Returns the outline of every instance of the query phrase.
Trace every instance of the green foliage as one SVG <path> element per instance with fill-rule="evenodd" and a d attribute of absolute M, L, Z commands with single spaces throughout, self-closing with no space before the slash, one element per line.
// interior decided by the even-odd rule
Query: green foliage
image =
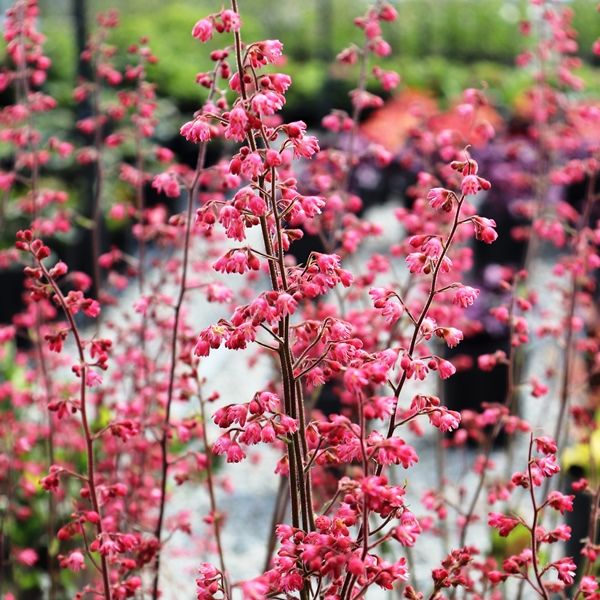
<path fill-rule="evenodd" d="M 530 545 L 531 541 L 530 533 L 522 524 L 518 524 L 507 536 L 501 536 L 497 529 L 490 528 L 491 538 L 491 555 L 500 562 L 512 555 L 518 554 Z"/>
<path fill-rule="evenodd" d="M 527 46 L 527 41 L 518 34 L 518 22 L 527 16 L 527 2 L 522 0 L 399 0 L 395 3 L 399 13 L 399 22 L 386 26 L 386 37 L 394 47 L 394 56 L 384 64 L 401 72 L 405 85 L 429 90 L 443 99 L 452 99 L 466 86 L 481 86 L 485 81 L 496 104 L 509 106 L 530 82 L 529 74 L 513 67 L 515 56 Z M 330 64 L 334 54 L 353 41 L 360 42 L 360 35 L 352 23 L 352 17 L 362 14 L 369 3 L 364 0 L 309 0 L 299 3 L 264 0 L 241 0 L 245 39 L 279 38 L 284 41 L 288 63 L 284 69 L 293 76 L 294 83 L 288 96 L 288 111 L 294 118 L 319 119 L 324 113 L 325 100 L 338 106 L 347 104 L 347 91 L 356 78 L 354 70 L 348 68 L 346 81 L 330 72 Z M 207 50 L 219 47 L 224 41 L 218 37 L 207 45 L 202 45 L 188 34 L 198 18 L 220 9 L 222 5 L 211 0 L 179 0 L 172 2 L 157 0 L 129 0 L 126 4 L 107 0 L 89 1 L 89 14 L 117 5 L 122 15 L 121 26 L 113 33 L 112 42 L 123 48 L 147 35 L 160 63 L 150 67 L 150 78 L 155 81 L 162 96 L 172 98 L 181 110 L 187 113 L 196 108 L 203 93 L 194 82 L 196 73 L 212 68 Z M 71 93 L 76 61 L 75 46 L 66 5 L 45 0 L 42 4 L 43 28 L 48 37 L 48 51 L 53 61 L 48 90 L 61 101 L 71 105 Z M 572 0 L 571 5 L 575 13 L 574 25 L 580 34 L 581 55 L 592 62 L 591 46 L 600 29 L 600 18 L 591 0 Z M 582 76 L 596 93 L 600 87 L 596 73 L 588 66 L 582 70 Z"/>
<path fill-rule="evenodd" d="M 589 442 L 573 444 L 564 450 L 561 459 L 561 465 L 564 471 L 568 470 L 575 467 L 582 469 L 585 477 L 591 480 L 594 486 L 598 479 L 598 466 L 600 463 L 600 430 L 596 430 L 591 434 Z"/>

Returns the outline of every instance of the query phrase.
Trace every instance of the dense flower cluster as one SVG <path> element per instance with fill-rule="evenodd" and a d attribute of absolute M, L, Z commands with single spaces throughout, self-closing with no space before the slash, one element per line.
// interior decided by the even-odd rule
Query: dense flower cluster
<path fill-rule="evenodd" d="M 547 0 L 530 1 L 539 36 L 526 21 L 520 27 L 532 46 L 517 59 L 521 67 L 537 69 L 524 102 L 529 127 L 520 140 L 512 139 L 482 90 L 468 88 L 447 112 L 417 110 L 401 149 L 368 134 L 369 111 L 386 110 L 385 96 L 401 84 L 401 76 L 388 68 L 392 48 L 384 36 L 399 14 L 390 3 L 377 2 L 354 21 L 360 39 L 337 54 L 340 70 L 359 75 L 349 95 L 349 112 L 336 108 L 322 118 L 322 141 L 304 121 L 285 121 L 290 76 L 278 71 L 285 62 L 281 40 L 247 41 L 237 2 L 190 25 L 192 37 L 200 43 L 225 39 L 225 48 L 210 51 L 213 68 L 196 76 L 206 100 L 180 128 L 180 137 L 197 155 L 195 168 L 178 162 L 175 151 L 155 142 L 161 107 L 146 68 L 157 60 L 144 37 L 123 52 L 108 42 L 119 21 L 115 10 L 102 14 L 81 56 L 82 76 L 73 93 L 79 113 L 72 137 L 49 134 L 38 116 L 58 106 L 43 90 L 51 60 L 44 55 L 37 0 L 16 0 L 5 20 L 7 68 L 0 72 L 0 89 L 15 100 L 0 111 L 0 140 L 6 148 L 1 168 L 2 220 L 16 214 L 16 244 L 0 253 L 0 267 L 21 261 L 25 299 L 10 323 L 0 325 L 0 592 L 13 599 L 20 570 L 45 563 L 50 597 L 159 598 L 167 585 L 161 576 L 177 531 L 197 541 L 196 597 L 203 600 L 280 598 L 358 600 L 377 588 L 396 591 L 408 599 L 540 597 L 600 598 L 597 577 L 600 488 L 595 471 L 597 427 L 595 396 L 600 360 L 597 296 L 600 232 L 597 210 L 599 107 L 567 92 L 582 89 L 572 11 Z M 221 491 L 230 489 L 229 463 L 258 460 L 266 444 L 278 455 L 273 477 L 280 483 L 263 572 L 239 581 L 221 537 L 228 520 L 219 505 Z M 267 365 L 268 377 L 258 390 L 237 386 L 237 396 L 222 398 L 207 376 L 207 366 L 223 349 L 248 351 L 250 363 Z M 382 223 L 370 221 L 364 186 L 385 169 L 406 172 L 408 182 L 390 220 L 397 230 L 390 244 Z M 450 383 L 470 373 L 501 377 L 505 388 L 479 386 L 476 408 L 451 405 Z M 68 164 L 83 170 L 80 193 L 90 201 L 78 209 L 65 191 L 47 188 L 51 172 Z M 562 448 L 576 438 L 587 454 L 586 475 L 565 488 Z M 204 488 L 210 509 L 205 516 L 172 506 L 175 487 L 194 485 Z M 564 553 L 561 545 L 575 540 L 567 520 L 587 493 L 593 507 L 580 549 Z M 62 251 L 64 235 L 77 235 L 79 223 L 85 227 L 92 265 L 71 265 Z M 525 371 L 529 348 L 548 339 L 559 339 L 563 358 Z M 484 264 L 504 236 L 527 249 L 523 261 Z M 428 444 L 435 445 L 438 486 L 425 490 L 417 476 Z M 103 243 L 104 220 L 125 225 L 131 236 L 128 248 Z M 441 551 L 425 577 L 410 549 L 438 543 Z M 535 270 L 550 243 L 557 249 L 542 291 Z M 525 401 L 543 405 L 551 421 L 530 423 L 521 407 Z M 453 482 L 446 465 L 459 456 L 466 479 Z M 493 448 L 504 439 L 507 446 L 502 474 Z M 521 220 L 511 230 L 502 211 L 508 207 Z M 489 202 L 496 192 L 510 197 L 499 209 Z M 584 194 L 569 203 L 568 190 L 583 184 Z M 217 141 L 225 151 L 210 159 L 207 147 Z M 9 536 L 25 523 L 31 539 Z M 115 180 L 124 192 L 108 207 Z M 471 528 L 476 522 L 489 533 L 489 543 Z"/>

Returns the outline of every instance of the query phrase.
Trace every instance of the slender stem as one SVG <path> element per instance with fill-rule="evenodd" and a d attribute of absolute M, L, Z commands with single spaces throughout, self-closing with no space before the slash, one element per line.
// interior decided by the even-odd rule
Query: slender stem
<path fill-rule="evenodd" d="M 288 488 L 288 480 L 284 477 L 280 477 L 278 489 L 277 493 L 269 532 L 270 531 L 265 561 L 264 571 L 267 571 L 271 565 L 271 560 L 275 549 L 276 541 L 276 526 L 283 520 L 289 499 Z"/>
<path fill-rule="evenodd" d="M 571 273 L 571 283 L 569 291 L 569 304 L 566 317 L 566 325 L 564 366 L 562 374 L 560 397 L 560 409 L 554 432 L 554 439 L 560 446 L 563 423 L 570 396 L 570 382 L 571 366 L 573 355 L 573 345 L 574 331 L 573 322 L 577 304 L 578 279 L 574 268 Z M 586 196 L 584 209 L 579 220 L 577 231 L 574 241 L 574 256 L 577 257 L 579 253 L 579 246 L 582 240 L 583 233 L 588 224 L 591 212 L 592 206 L 595 200 L 594 193 L 596 178 L 595 171 L 588 179 L 586 191 Z"/>
<path fill-rule="evenodd" d="M 299 420 L 300 426 L 291 436 L 291 441 L 288 445 L 288 455 L 290 482 L 290 493 L 292 512 L 292 522 L 294 527 L 300 527 L 300 516 L 304 530 L 310 530 L 314 527 L 310 488 L 310 472 L 304 477 L 304 461 L 307 444 L 305 439 L 304 412 L 301 390 L 293 376 L 293 368 L 294 360 L 291 348 L 289 316 L 283 316 L 279 322 L 278 334 L 284 343 L 279 343 L 278 354 L 283 383 L 284 401 L 284 408 L 288 416 Z M 268 266 L 272 289 L 278 292 L 287 290 L 287 276 L 285 264 L 281 218 L 277 205 L 276 192 L 276 173 L 274 168 L 271 172 L 271 189 L 268 193 L 264 188 L 265 176 L 258 177 L 258 188 L 260 194 L 267 204 L 270 204 L 275 225 L 276 245 L 276 252 L 274 252 L 274 242 L 265 216 L 260 218 L 260 224 L 266 255 L 277 256 L 278 274 L 275 261 L 268 260 Z M 244 59 L 242 51 L 242 41 L 240 31 L 236 29 L 234 36 L 235 54 L 242 102 L 246 105 L 248 98 L 244 78 Z M 247 136 L 250 149 L 254 152 L 258 149 L 255 132 L 251 131 Z M 306 584 L 300 591 L 300 600 L 307 600 L 309 592 Z M 232 10 L 239 15 L 238 0 L 231 0 Z M 263 129 L 263 141 L 268 145 Z"/>
<path fill-rule="evenodd" d="M 487 467 L 493 447 L 495 441 L 502 429 L 502 421 L 498 420 L 489 436 L 486 439 L 486 443 L 483 455 L 485 461 L 481 469 L 478 483 L 465 516 L 464 525 L 462 529 L 459 543 L 460 547 L 465 545 L 468 530 L 472 521 L 473 515 L 485 483 L 487 471 Z M 514 371 L 515 350 L 512 343 L 514 328 L 513 319 L 515 307 L 515 290 L 516 282 L 513 282 L 513 289 L 509 306 L 509 315 L 508 319 L 509 327 L 508 333 L 509 343 L 509 355 L 507 358 L 507 391 L 505 399 L 505 405 L 510 410 L 512 406 L 515 394 Z"/>
<path fill-rule="evenodd" d="M 35 337 L 34 342 L 44 387 L 44 398 L 45 402 L 44 411 L 47 415 L 48 430 L 47 447 L 48 462 L 50 466 L 54 463 L 54 425 L 52 415 L 47 409 L 48 404 L 53 396 L 52 383 L 48 373 L 48 369 L 42 345 L 42 314 L 37 304 L 34 308 L 35 316 Z M 26 51 L 26 42 L 24 34 L 24 26 L 26 5 L 22 4 L 18 12 L 21 23 L 18 40 L 21 47 L 19 54 L 20 58 L 17 68 L 19 85 L 16 86 L 16 93 L 17 103 L 26 105 L 28 115 L 27 119 L 29 127 L 33 128 L 32 117 L 35 113 L 29 109 L 30 101 L 29 97 L 30 91 L 27 76 Z M 50 552 L 54 534 L 56 514 L 56 500 L 52 493 L 48 495 L 48 521 L 47 525 L 48 539 L 48 568 L 50 581 L 49 600 L 55 600 L 59 584 L 56 562 Z M 34 221 L 37 215 L 37 195 L 39 179 L 39 164 L 37 144 L 33 140 L 33 136 L 27 135 L 27 147 L 32 157 L 30 184 L 30 189 L 32 200 L 32 215 Z M 2 567 L 3 551 L 0 546 L 0 580 L 2 577 Z M 3 225 L 0 221 L 0 231 L 3 230 Z M 2 196 L 8 198 L 8 191 Z"/>
<path fill-rule="evenodd" d="M 433 272 L 429 293 L 426 301 L 414 327 L 413 333 L 409 347 L 408 356 L 411 358 L 414 352 L 423 322 L 427 315 L 436 294 L 437 281 L 441 266 L 449 250 L 459 225 L 459 220 L 462 204 L 464 200 L 464 194 L 458 201 L 455 216 L 449 233 Z M 394 409 L 390 418 L 390 422 L 388 427 L 387 438 L 391 438 L 395 430 L 396 416 L 400 394 L 407 379 L 406 372 L 403 372 L 399 382 L 395 389 L 395 400 Z M 382 469 L 382 465 L 377 466 L 376 474 L 380 476 Z"/>
<path fill-rule="evenodd" d="M 592 509 L 590 512 L 590 518 L 588 528 L 588 534 L 587 539 L 589 544 L 596 544 L 598 533 L 598 526 L 600 518 L 600 486 L 598 484 L 592 499 Z M 585 576 L 589 576 L 593 571 L 594 565 L 593 561 L 590 561 L 587 552 L 584 556 L 584 560 L 581 571 Z"/>
<path fill-rule="evenodd" d="M 170 361 L 168 387 L 163 426 L 160 442 L 161 468 L 159 512 L 154 533 L 156 540 L 160 543 L 162 533 L 166 503 L 166 490 L 169 464 L 168 459 L 168 443 L 170 436 L 170 424 L 172 403 L 174 394 L 175 373 L 177 361 L 178 336 L 181 311 L 187 289 L 187 279 L 189 264 L 190 242 L 192 225 L 193 209 L 199 191 L 200 177 L 205 164 L 207 143 L 202 143 L 199 151 L 195 173 L 191 184 L 187 190 L 187 202 L 185 232 L 183 244 L 182 274 L 176 303 L 174 309 L 174 317 L 170 348 Z M 160 549 L 156 556 L 152 597 L 155 600 L 159 597 L 159 581 L 161 553 Z"/>
<path fill-rule="evenodd" d="M 95 462 L 93 446 L 94 439 L 88 421 L 86 393 L 86 383 L 88 366 L 85 359 L 83 342 L 73 316 L 60 289 L 41 261 L 37 260 L 38 265 L 51 286 L 58 301 L 69 323 L 71 332 L 75 340 L 80 362 L 80 411 L 86 446 L 88 489 L 93 510 L 102 517 L 98 500 L 95 478 Z M 100 558 L 105 600 L 111 600 L 111 594 L 109 568 L 105 555 L 101 553 Z M 98 538 L 102 537 L 103 530 L 101 517 L 96 524 Z"/>
<path fill-rule="evenodd" d="M 138 224 L 141 226 L 141 234 L 138 243 L 139 247 L 138 278 L 138 288 L 139 294 L 143 296 L 145 291 L 146 247 L 146 243 L 144 231 L 145 217 L 144 169 L 143 138 L 139 127 L 136 123 L 135 128 L 136 168 L 138 175 L 135 188 L 136 196 L 136 204 Z M 147 376 L 148 366 L 146 363 L 146 336 L 148 321 L 148 317 L 146 311 L 142 311 L 139 337 L 142 358 L 141 371 L 141 381 L 147 386 Z M 142 99 L 142 75 L 138 79 L 137 91 L 138 95 L 138 106 Z M 141 65 L 143 68 L 143 58 L 141 58 Z"/>
<path fill-rule="evenodd" d="M 427 299 L 423 307 L 415 325 L 408 352 L 410 358 L 415 350 L 421 327 L 436 294 L 437 281 L 440 269 L 444 259 L 448 252 L 459 225 L 459 221 L 462 204 L 464 200 L 464 194 L 458 199 L 456 211 L 450 231 L 434 270 Z M 395 401 L 386 436 L 386 439 L 390 439 L 393 435 L 396 427 L 396 416 L 401 392 L 407 380 L 407 375 L 405 370 L 401 376 L 400 380 L 394 390 Z M 340 596 L 342 600 L 348 598 L 352 588 L 351 584 L 353 577 L 349 572 L 345 579 Z M 378 476 L 382 474 L 383 468 L 383 464 L 378 464 L 374 474 Z M 362 539 L 364 535 L 364 529 L 361 525 L 357 539 Z"/>
<path fill-rule="evenodd" d="M 35 340 L 34 341 L 38 358 L 38 362 L 42 377 L 41 377 L 44 387 L 44 408 L 47 416 L 48 432 L 47 445 L 48 461 L 50 468 L 55 462 L 54 439 L 55 432 L 52 412 L 46 409 L 53 396 L 52 382 L 49 376 L 46 358 L 44 354 L 41 336 L 41 315 L 36 306 Z M 57 572 L 54 557 L 51 553 L 50 550 L 54 536 L 56 513 L 56 499 L 51 492 L 48 496 L 48 524 L 47 528 L 48 536 L 48 568 L 50 580 L 49 596 L 49 600 L 54 600 L 59 585 Z"/>
<path fill-rule="evenodd" d="M 201 396 L 199 399 L 201 414 L 201 427 L 207 461 L 206 471 L 207 485 L 209 493 L 209 499 L 213 521 L 213 525 L 215 538 L 221 571 L 226 582 L 227 582 L 226 569 L 220 529 L 221 527 L 221 515 L 218 513 L 216 500 L 210 453 L 210 446 L 208 442 L 206 423 L 206 418 L 205 401 Z M 226 583 L 226 589 L 229 587 Z"/>
<path fill-rule="evenodd" d="M 539 514 L 539 510 L 535 495 L 534 486 L 531 467 L 532 461 L 533 435 L 531 434 L 529 448 L 528 471 L 529 485 L 529 489 L 533 510 L 533 521 L 530 529 L 531 539 L 532 561 L 534 572 L 539 588 L 539 592 L 545 600 L 549 600 L 548 594 L 544 586 L 539 569 L 537 552 L 538 548 L 537 544 L 536 531 Z"/>
<path fill-rule="evenodd" d="M 100 110 L 100 95 L 101 91 L 100 82 L 96 65 L 94 65 L 94 75 L 93 112 L 96 120 L 94 132 L 95 164 L 95 172 L 94 191 L 92 199 L 92 229 L 91 233 L 92 241 L 92 265 L 94 292 L 96 298 L 99 299 L 101 290 L 101 274 L 99 262 L 99 258 L 101 253 L 101 221 L 102 217 L 101 210 L 101 205 L 104 183 L 104 169 L 102 157 L 103 146 L 102 131 L 102 116 Z"/>

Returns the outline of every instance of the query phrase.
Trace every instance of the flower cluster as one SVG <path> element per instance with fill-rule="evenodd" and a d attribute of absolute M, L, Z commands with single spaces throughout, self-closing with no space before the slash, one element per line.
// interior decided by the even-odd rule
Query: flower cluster
<path fill-rule="evenodd" d="M 379 1 L 354 20 L 358 40 L 338 53 L 335 75 L 357 78 L 348 95 L 349 112 L 335 107 L 316 125 L 291 115 L 283 42 L 275 39 L 248 41 L 237 1 L 189 25 L 195 41 L 209 44 L 210 69 L 195 76 L 204 99 L 179 128 L 178 142 L 163 146 L 160 92 L 148 79 L 157 60 L 145 36 L 124 50 L 111 42 L 120 19 L 114 10 L 101 14 L 81 54 L 80 77 L 73 90 L 78 117 L 69 138 L 55 135 L 54 119 L 40 116 L 58 105 L 44 90 L 51 61 L 44 53 L 37 0 L 16 0 L 5 19 L 6 68 L 0 72 L 0 91 L 13 101 L 0 110 L 0 139 L 5 147 L 0 171 L 1 217 L 17 242 L 0 251 L 0 269 L 19 263 L 24 283 L 21 304 L 0 329 L 0 572 L 11 598 L 25 569 L 46 569 L 49 598 L 71 593 L 113 599 L 161 597 L 166 591 L 165 569 L 182 536 L 197 562 L 196 594 L 202 600 L 281 598 L 359 600 L 381 587 L 413 600 L 451 596 L 494 599 L 526 593 L 548 600 L 553 595 L 598 600 L 600 486 L 595 475 L 600 337 L 596 304 L 600 230 L 596 211 L 600 112 L 593 102 L 564 92 L 582 89 L 572 11 L 541 0 L 532 0 L 530 13 L 540 24 L 521 23 L 521 32 L 533 41 L 517 61 L 522 69 L 536 69 L 520 104 L 529 128 L 515 136 L 482 90 L 468 88 L 443 111 L 430 99 L 417 109 L 401 95 L 385 102 L 403 80 L 391 67 L 387 27 L 399 17 L 393 5 Z M 229 559 L 221 494 L 232 491 L 231 469 L 252 468 L 269 446 L 278 487 L 262 572 L 241 581 Z M 225 348 L 248 369 L 261 368 L 260 392 L 247 388 L 248 377 L 222 391 L 215 365 Z M 398 101 L 409 124 L 399 144 L 376 127 Z M 372 210 L 378 183 L 391 173 L 402 174 L 402 187 L 382 212 Z M 588 533 L 577 541 L 571 521 L 583 495 L 591 496 Z M 200 516 L 181 501 L 194 485 L 205 491 L 208 510 Z M 567 490 L 560 479 L 570 466 L 582 467 L 586 474 Z M 506 244 L 525 248 L 522 259 L 503 259 Z M 65 249 L 66 238 L 82 241 L 82 257 Z M 72 196 L 52 187 L 64 170 Z M 431 577 L 413 559 L 424 555 Z M 195 162 L 179 156 L 181 147 L 196 155 Z M 489 533 L 489 542 L 473 529 L 476 522 Z M 546 350 L 555 342 L 561 364 Z M 563 441 L 580 443 L 563 455 Z M 440 541 L 440 554 L 426 550 Z"/>

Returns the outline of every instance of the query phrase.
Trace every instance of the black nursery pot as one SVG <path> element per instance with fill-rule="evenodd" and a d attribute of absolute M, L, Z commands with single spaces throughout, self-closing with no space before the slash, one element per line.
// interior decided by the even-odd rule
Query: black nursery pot
<path fill-rule="evenodd" d="M 383 168 L 376 167 L 372 164 L 367 164 L 359 166 L 353 174 L 352 181 L 352 190 L 362 199 L 362 207 L 358 214 L 361 215 L 367 210 L 372 207 L 382 205 L 394 198 L 405 198 L 404 203 L 407 207 L 412 204 L 411 200 L 405 197 L 407 188 L 416 182 L 416 177 L 412 172 L 401 168 L 397 163 L 393 163 Z M 377 172 L 376 180 L 369 185 L 361 181 L 360 170 L 369 170 Z"/>
<path fill-rule="evenodd" d="M 320 390 L 314 407 L 319 410 L 326 416 L 340 413 L 342 409 L 342 403 L 336 389 L 340 385 L 339 381 L 331 380 L 324 383 Z"/>
<path fill-rule="evenodd" d="M 447 351 L 446 358 L 450 360 L 461 355 L 468 355 L 472 360 L 471 368 L 459 370 L 451 377 L 443 381 L 443 396 L 445 405 L 452 410 L 459 411 L 467 409 L 477 412 L 482 412 L 482 403 L 490 403 L 505 404 L 507 389 L 507 365 L 499 365 L 490 371 L 481 371 L 477 364 L 477 357 L 482 354 L 491 354 L 499 350 L 503 350 L 508 353 L 509 342 L 508 333 L 498 335 L 494 335 L 484 332 L 464 339 L 458 347 Z M 501 431 L 494 441 L 494 447 L 504 447 L 506 443 L 506 435 Z M 491 427 L 486 433 L 491 434 Z"/>
<path fill-rule="evenodd" d="M 9 269 L 0 271 L 0 287 L 1 291 L 0 312 L 0 323 L 6 324 L 11 322 L 13 316 L 22 310 L 24 306 L 23 300 L 24 286 L 24 274 L 22 268 L 11 268 Z"/>
<path fill-rule="evenodd" d="M 316 235 L 308 234 L 305 232 L 302 238 L 296 240 L 291 244 L 289 252 L 294 256 L 298 264 L 304 264 L 307 262 L 311 252 L 325 253 L 325 248 L 320 238 Z"/>
<path fill-rule="evenodd" d="M 519 269 L 524 265 L 527 249 L 527 242 L 514 240 L 509 233 L 500 236 L 493 244 L 477 243 L 473 245 L 474 272 L 479 280 L 483 279 L 485 270 L 488 266 L 499 264 Z M 481 209 L 481 213 L 496 221 L 497 231 L 508 232 L 514 227 L 526 225 L 526 221 L 514 218 L 507 210 L 496 202 L 486 202 Z"/>

